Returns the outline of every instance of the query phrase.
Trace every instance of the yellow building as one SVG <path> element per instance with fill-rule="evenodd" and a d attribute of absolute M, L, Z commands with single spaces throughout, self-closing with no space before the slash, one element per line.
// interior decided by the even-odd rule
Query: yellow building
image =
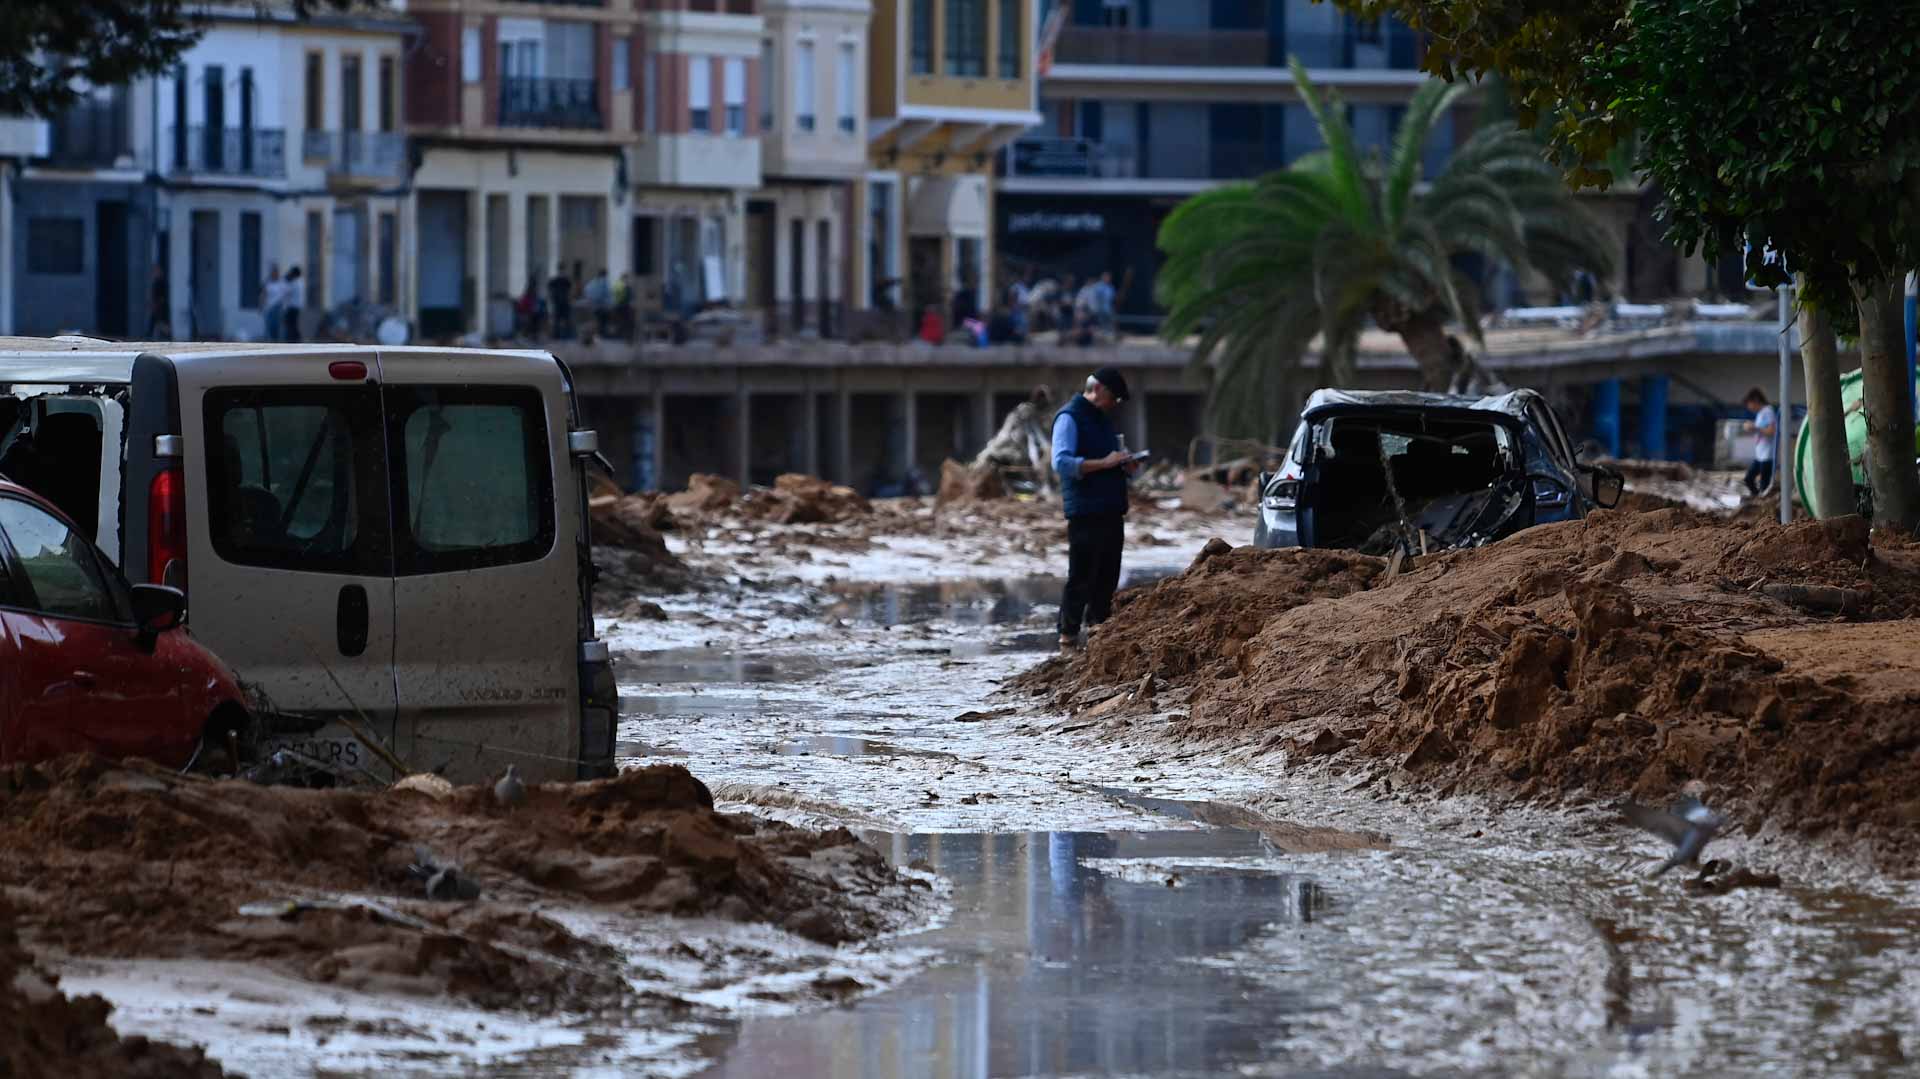
<path fill-rule="evenodd" d="M 1038 122 L 1034 53 L 1037 33 L 1036 0 L 875 0 L 871 25 L 868 143 L 869 171 L 856 189 L 855 219 L 861 223 L 852 265 L 856 297 L 865 308 L 901 308 L 914 317 L 929 304 L 949 313 L 956 289 L 973 288 L 984 311 L 995 274 L 992 181 L 995 152 Z"/>

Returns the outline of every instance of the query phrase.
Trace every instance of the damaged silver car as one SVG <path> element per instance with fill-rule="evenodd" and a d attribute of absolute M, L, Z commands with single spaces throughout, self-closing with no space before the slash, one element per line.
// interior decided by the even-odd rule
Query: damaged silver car
<path fill-rule="evenodd" d="M 1584 517 L 1591 509 L 1616 506 L 1623 489 L 1623 477 L 1611 468 L 1580 464 L 1559 420 L 1538 393 L 1526 389 L 1485 397 L 1402 391 L 1351 391 L 1324 389 L 1311 394 L 1280 470 L 1260 476 L 1261 506 L 1254 539 L 1258 546 L 1342 548 L 1383 555 L 1480 546 L 1536 524 Z"/>

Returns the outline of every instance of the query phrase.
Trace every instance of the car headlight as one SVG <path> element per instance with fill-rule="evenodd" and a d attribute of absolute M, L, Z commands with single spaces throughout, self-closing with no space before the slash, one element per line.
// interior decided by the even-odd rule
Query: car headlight
<path fill-rule="evenodd" d="M 1287 479 L 1274 485 L 1262 497 L 1262 508 L 1273 510 L 1290 510 L 1296 507 L 1299 488 L 1299 482 Z"/>

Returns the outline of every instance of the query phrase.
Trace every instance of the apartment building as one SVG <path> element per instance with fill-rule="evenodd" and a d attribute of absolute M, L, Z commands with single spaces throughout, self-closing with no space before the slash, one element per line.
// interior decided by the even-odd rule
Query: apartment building
<path fill-rule="evenodd" d="M 984 308 L 993 284 L 996 258 L 992 173 L 1000 149 L 1043 120 L 1037 106 L 1034 52 L 1038 13 L 1035 0 L 876 0 L 871 31 L 867 175 L 854 194 L 862 241 L 853 252 L 855 294 L 866 307 L 917 312 L 930 305 L 946 310 L 956 289 L 972 289 Z"/>
<path fill-rule="evenodd" d="M 401 64 L 410 23 L 379 11 L 295 21 L 288 12 L 245 6 L 208 8 L 208 32 L 165 76 L 91 90 L 79 105 L 47 121 L 14 186 L 12 215 L 22 241 L 13 246 L 11 292 L 19 333 L 73 330 L 128 338 L 164 331 L 176 337 L 258 339 L 267 332 L 260 294 L 270 267 L 300 267 L 307 282 L 302 334 L 312 335 L 329 308 L 344 305 L 398 309 L 403 306 L 405 142 L 400 129 Z M 166 274 L 166 310 L 152 310 L 154 268 Z"/>
<path fill-rule="evenodd" d="M 762 98 L 763 188 L 747 204 L 748 304 L 767 312 L 769 328 L 777 332 L 831 336 L 843 332 L 841 311 L 851 292 L 852 206 L 867 165 L 867 89 L 869 27 L 872 11 L 870 0 L 761 0 L 766 29 L 762 52 L 766 91 Z"/>
<path fill-rule="evenodd" d="M 407 9 L 421 29 L 421 42 L 407 62 L 408 130 L 416 141 L 413 202 L 420 237 L 418 325 L 427 338 L 465 331 L 501 332 L 511 324 L 511 299 L 562 271 L 576 283 L 601 271 L 633 274 L 642 305 L 690 311 L 704 303 L 738 303 L 744 290 L 744 196 L 760 185 L 760 143 L 755 129 L 764 25 L 750 0 L 415 0 Z"/>
<path fill-rule="evenodd" d="M 1043 20 L 1060 3 L 1069 7 L 1040 90 L 1041 121 L 1005 152 L 996 220 L 1009 270 L 1032 269 L 1044 276 L 1114 274 L 1122 320 L 1144 326 L 1153 321 L 1152 285 L 1158 259 L 1154 239 L 1161 221 L 1185 197 L 1219 183 L 1250 178 L 1284 166 L 1321 146 L 1316 127 L 1295 86 L 1287 58 L 1298 56 L 1316 85 L 1339 90 L 1362 145 L 1385 147 L 1414 92 L 1427 78 L 1418 70 L 1422 46 L 1417 34 L 1392 20 L 1359 20 L 1333 6 L 1308 0 L 1046 0 Z M 1463 115 L 1441 123 L 1426 151 L 1430 168 L 1440 166 L 1465 130 Z"/>

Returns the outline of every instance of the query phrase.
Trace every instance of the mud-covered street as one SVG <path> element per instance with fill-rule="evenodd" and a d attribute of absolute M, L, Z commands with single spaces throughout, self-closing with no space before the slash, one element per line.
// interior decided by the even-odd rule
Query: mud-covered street
<path fill-rule="evenodd" d="M 1010 500 L 872 503 L 797 481 L 742 497 L 722 484 L 596 506 L 611 535 L 598 602 L 620 685 L 619 779 L 535 787 L 523 807 L 425 777 L 385 791 L 305 791 L 206 781 L 84 758 L 10 773 L 1 807 L 10 858 L 42 884 L 8 889 L 16 990 L 0 1007 L 38 1039 L 93 1039 L 98 1075 L 174 1044 L 207 1074 L 638 1074 L 679 1076 L 1888 1074 L 1906 1066 L 1920 1012 L 1920 910 L 1898 788 L 1910 663 L 1894 645 L 1910 622 L 1912 552 L 1847 525 L 1736 525 L 1667 505 L 1534 530 L 1483 550 L 1436 555 L 1395 572 L 1369 556 L 1245 549 L 1245 518 L 1136 504 L 1120 605 L 1083 653 L 1054 655 L 1062 544 L 1054 506 Z M 1624 796 L 1653 802 L 1689 786 L 1734 816 L 1703 869 L 1648 876 L 1667 849 L 1620 818 Z M 423 847 L 480 882 L 477 902 L 433 903 L 407 878 Z M 1765 580 L 1735 581 L 1750 542 L 1772 551 Z M 1849 613 L 1808 610 L 1805 588 L 1853 594 Z M 1825 646 L 1885 677 L 1836 681 Z M 1810 764 L 1814 725 L 1849 742 Z M 86 993 L 112 1004 L 110 1039 Z"/>

